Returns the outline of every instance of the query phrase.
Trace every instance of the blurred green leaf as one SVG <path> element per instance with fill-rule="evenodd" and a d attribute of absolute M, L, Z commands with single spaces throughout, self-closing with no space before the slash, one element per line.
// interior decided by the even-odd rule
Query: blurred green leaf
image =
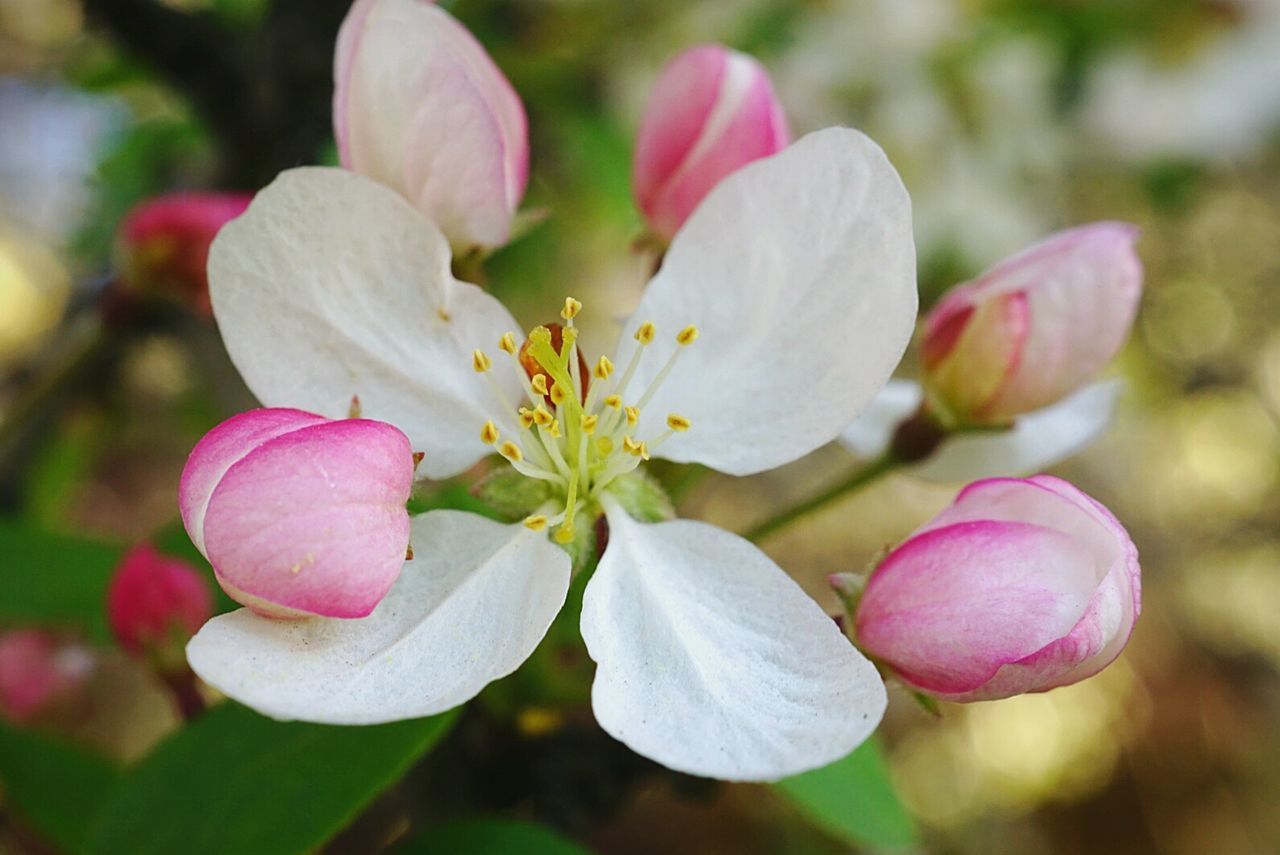
<path fill-rule="evenodd" d="M 0 777 L 5 803 L 13 805 L 25 820 L 44 838 L 66 852 L 81 852 L 96 807 L 103 801 L 119 774 L 118 768 L 105 759 L 34 731 L 14 729 L 0 722 Z"/>
<path fill-rule="evenodd" d="M 550 830 L 532 823 L 499 818 L 486 818 L 459 821 L 435 827 L 395 848 L 396 855 L 531 855 L 588 855 L 588 850 Z"/>
<path fill-rule="evenodd" d="M 74 628 L 84 633 L 89 640 L 99 643 L 111 643 L 105 615 L 105 591 L 121 551 L 115 546 L 29 528 L 7 520 L 0 520 L 0 553 L 4 558 L 4 568 L 0 572 L 0 623 L 29 624 Z"/>
<path fill-rule="evenodd" d="M 359 812 L 446 734 L 455 718 L 452 714 L 369 727 L 341 727 L 271 720 L 231 703 L 212 711 L 164 743 L 126 775 L 105 807 L 90 837 L 88 851 L 102 855 L 234 853 L 285 855 L 313 850 L 346 826 Z"/>
<path fill-rule="evenodd" d="M 914 823 L 895 793 L 883 755 L 877 743 L 870 739 L 848 756 L 828 766 L 780 781 L 774 787 L 791 801 L 817 825 L 847 841 L 886 848 L 901 848 L 916 841 Z"/>

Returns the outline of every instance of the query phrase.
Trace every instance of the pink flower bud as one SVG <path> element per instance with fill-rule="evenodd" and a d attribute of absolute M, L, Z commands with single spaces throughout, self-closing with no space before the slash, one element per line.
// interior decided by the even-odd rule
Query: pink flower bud
<path fill-rule="evenodd" d="M 199 572 L 185 561 L 162 555 L 148 544 L 142 543 L 131 549 L 118 565 L 107 592 L 107 605 L 109 624 L 118 643 L 131 653 L 163 652 L 170 648 L 179 648 L 213 615 L 213 603 L 209 589 Z"/>
<path fill-rule="evenodd" d="M 414 462 L 408 439 L 392 425 L 365 419 L 334 420 L 292 409 L 257 409 L 233 417 L 207 433 L 193 449 L 180 480 L 179 506 L 188 535 L 212 565 L 219 583 L 232 598 L 262 614 L 274 617 L 330 616 L 355 618 L 368 615 L 391 587 L 403 566 L 409 541 L 409 518 L 405 507 L 413 482 Z"/>
<path fill-rule="evenodd" d="M 636 199 L 653 232 L 668 241 L 720 180 L 748 163 L 784 149 L 790 140 L 786 120 L 767 73 L 754 58 L 713 43 L 687 49 L 667 65 L 652 90 L 639 130 L 632 182 Z"/>
<path fill-rule="evenodd" d="M 1142 289 L 1142 265 L 1134 250 L 1137 227 L 1118 222 L 1101 222 L 1061 232 L 1000 263 L 976 279 L 953 288 L 925 318 L 921 358 L 929 404 L 946 420 L 963 424 L 1004 424 L 1017 416 L 1053 404 L 1080 387 L 1112 359 L 1128 337 Z"/>
<path fill-rule="evenodd" d="M 528 175 L 527 121 L 520 98 L 477 40 L 446 12 L 426 0 L 356 0 L 342 25 L 336 46 L 333 120 L 342 166 L 395 188 L 441 228 L 456 251 L 502 245 L 509 237 L 513 215 L 523 195 Z"/>
<path fill-rule="evenodd" d="M 56 636 L 40 630 L 24 629 L 0 633 L 0 715 L 16 723 L 28 722 L 67 698 L 86 681 L 93 667 L 92 659 L 85 648 L 60 641 Z"/>
<path fill-rule="evenodd" d="M 1114 660 L 1126 644 L 1140 610 L 1140 573 L 1137 551 L 1124 528 L 1106 508 L 1065 481 L 1044 475 L 1026 479 L 991 479 L 970 484 L 950 506 L 890 554 L 871 575 L 856 612 L 856 638 L 867 653 L 892 668 L 903 681 L 922 692 L 952 701 L 990 700 L 1067 685 L 1093 675 Z"/>
<path fill-rule="evenodd" d="M 210 245 L 222 225 L 243 213 L 252 198 L 252 194 L 232 193 L 176 193 L 150 198 L 135 206 L 122 222 L 117 244 L 121 280 L 126 287 L 139 292 L 177 297 L 202 314 L 211 315 L 206 268 Z"/>

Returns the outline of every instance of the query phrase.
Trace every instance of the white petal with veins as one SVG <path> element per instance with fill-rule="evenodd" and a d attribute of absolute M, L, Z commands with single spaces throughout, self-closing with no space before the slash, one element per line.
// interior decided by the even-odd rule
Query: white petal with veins
<path fill-rule="evenodd" d="M 773 780 L 826 764 L 846 755 L 872 732 L 883 714 L 887 696 L 875 668 L 845 639 L 834 622 L 765 554 L 743 539 L 708 524 L 684 520 L 652 524 L 640 524 L 611 502 L 609 548 L 585 591 L 581 627 L 590 655 L 598 664 L 592 696 L 595 714 L 602 727 L 634 750 L 678 771 L 729 780 Z"/>
<path fill-rule="evenodd" d="M 749 164 L 717 185 L 680 230 L 623 334 L 615 363 L 626 366 L 635 346 L 632 335 L 644 321 L 654 321 L 658 334 L 645 353 L 627 399 L 634 402 L 677 347 L 673 336 L 686 325 L 695 324 L 701 333 L 642 412 L 638 435 L 643 440 L 662 432 L 667 414 L 676 411 L 692 420 L 692 430 L 670 438 L 655 454 L 679 462 L 699 462 L 729 474 L 746 475 L 790 462 L 835 438 L 869 403 L 896 367 L 911 336 L 917 308 L 914 253 L 909 197 L 893 167 L 876 144 L 855 130 L 832 128 L 810 134 L 777 155 Z"/>
<path fill-rule="evenodd" d="M 563 604 L 569 586 L 570 564 L 567 554 L 541 534 L 519 525 L 502 525 L 473 514 L 455 511 L 434 511 L 413 520 L 414 560 L 407 562 L 395 586 L 369 617 L 352 620 L 318 618 L 296 621 L 267 619 L 244 609 L 210 620 L 187 645 L 188 662 L 202 679 L 229 696 L 273 718 L 339 724 L 369 724 L 437 714 L 471 699 L 491 681 L 513 672 L 534 650 Z"/>
<path fill-rule="evenodd" d="M 363 416 L 390 422 L 406 433 L 415 448 L 426 452 L 422 473 L 437 478 L 459 473 L 487 453 L 478 429 L 496 411 L 497 403 L 485 380 L 473 373 L 471 351 L 495 346 L 502 333 L 517 328 L 509 312 L 482 289 L 451 277 L 449 247 L 440 231 L 394 191 L 366 178 L 338 169 L 309 167 L 285 171 L 256 197 L 245 214 L 222 229 L 212 247 L 208 267 L 213 308 L 227 349 L 248 386 L 265 405 L 297 407 L 330 417 L 346 416 L 352 395 L 359 395 Z M 511 372 L 495 372 L 495 379 L 513 399 L 519 386 Z"/>

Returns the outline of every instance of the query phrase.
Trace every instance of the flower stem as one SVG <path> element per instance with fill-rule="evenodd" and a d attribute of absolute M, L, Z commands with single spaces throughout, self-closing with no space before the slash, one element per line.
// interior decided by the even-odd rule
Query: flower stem
<path fill-rule="evenodd" d="M 788 508 L 759 524 L 743 535 L 748 540 L 758 543 L 779 530 L 802 518 L 835 500 L 864 488 L 899 466 L 903 461 L 891 450 L 887 450 L 860 469 L 823 492 Z"/>

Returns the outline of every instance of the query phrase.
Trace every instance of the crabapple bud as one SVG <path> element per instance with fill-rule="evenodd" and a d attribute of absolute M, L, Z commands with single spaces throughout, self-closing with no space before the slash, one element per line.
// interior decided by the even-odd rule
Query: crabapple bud
<path fill-rule="evenodd" d="M 333 123 L 342 166 L 396 189 L 439 227 L 459 254 L 475 247 L 498 247 L 509 239 L 513 217 L 527 185 L 529 158 L 526 115 L 518 95 L 481 45 L 462 24 L 427 0 L 357 0 L 345 19 L 338 36 L 334 67 Z"/>
<path fill-rule="evenodd" d="M 1133 248 L 1138 232 L 1135 226 L 1116 222 L 1101 222 L 1060 232 L 1002 262 L 974 280 L 954 287 L 925 318 L 921 355 L 923 379 L 929 404 L 945 422 L 964 425 L 1005 424 L 1022 414 L 1053 404 L 1081 387 L 1112 359 L 1129 335 L 1142 288 L 1142 265 Z"/>
<path fill-rule="evenodd" d="M 638 133 L 633 174 L 633 191 L 652 232 L 668 242 L 718 181 L 748 163 L 783 150 L 790 140 L 786 120 L 770 79 L 764 68 L 753 58 L 717 44 L 703 44 L 686 50 L 668 64 L 653 87 Z"/>
<path fill-rule="evenodd" d="M 296 409 L 257 409 L 230 418 L 204 436 L 192 451 L 181 478 L 179 502 L 184 524 L 194 544 L 210 562 L 221 586 L 231 597 L 261 614 L 274 617 L 322 616 L 351 618 L 367 616 L 392 586 L 404 563 L 409 541 L 409 519 L 406 508 L 414 476 L 415 461 L 407 438 L 392 425 L 367 419 L 332 420 Z"/>
<path fill-rule="evenodd" d="M 906 684 L 928 695 L 951 701 L 991 700 L 1068 685 L 1097 673 L 1120 655 L 1140 611 L 1140 573 L 1137 551 L 1124 528 L 1106 508 L 1064 480 L 1042 475 L 1026 479 L 990 479 L 969 484 L 951 505 L 888 555 L 870 576 L 857 607 L 855 625 L 859 646 L 894 671 Z"/>

